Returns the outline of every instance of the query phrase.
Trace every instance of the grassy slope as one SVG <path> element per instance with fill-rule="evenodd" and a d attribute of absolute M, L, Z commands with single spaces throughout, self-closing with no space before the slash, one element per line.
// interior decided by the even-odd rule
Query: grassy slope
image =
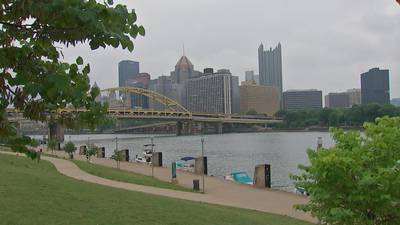
<path fill-rule="evenodd" d="M 185 191 L 191 191 L 191 190 L 180 186 L 153 178 L 152 177 L 126 171 L 95 164 L 90 163 L 82 161 L 74 160 L 74 163 L 82 170 L 94 175 L 105 178 L 118 181 L 142 185 L 170 189 Z"/>
<path fill-rule="evenodd" d="M 60 175 L 50 163 L 43 161 L 39 163 L 25 158 L 0 154 L 0 225 L 39 225 L 46 224 L 57 225 L 61 224 L 88 225 L 133 224 L 137 225 L 148 224 L 173 225 L 186 224 L 216 224 L 220 225 L 229 224 L 238 224 L 305 225 L 310 223 L 295 220 L 290 218 L 247 210 L 217 206 L 173 199 L 117 189 L 79 181 Z"/>

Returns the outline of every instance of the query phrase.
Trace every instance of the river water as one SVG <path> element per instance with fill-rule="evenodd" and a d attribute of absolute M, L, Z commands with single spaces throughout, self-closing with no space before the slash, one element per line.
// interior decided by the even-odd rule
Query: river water
<path fill-rule="evenodd" d="M 296 169 L 298 164 L 308 164 L 308 160 L 306 152 L 307 148 L 316 148 L 318 137 L 323 137 L 324 147 L 333 146 L 333 141 L 329 133 L 325 132 L 270 132 L 268 133 L 237 133 L 231 134 L 209 135 L 203 136 L 205 154 L 208 158 L 208 174 L 219 177 L 223 177 L 233 171 L 241 170 L 246 171 L 252 178 L 255 165 L 260 164 L 271 164 L 271 170 L 272 188 L 289 191 L 293 191 L 293 184 L 289 177 L 289 174 L 298 174 L 300 170 Z M 88 141 L 102 147 L 106 147 L 106 157 L 110 157 L 116 145 L 114 138 L 118 136 L 118 149 L 129 149 L 131 158 L 137 154 L 141 154 L 144 145 L 150 143 L 150 135 L 108 134 L 100 134 L 98 135 L 66 135 L 64 139 L 73 141 L 77 146 L 86 144 Z M 155 151 L 161 151 L 163 155 L 163 164 L 169 167 L 172 162 L 186 156 L 201 156 L 201 136 L 154 136 Z"/>

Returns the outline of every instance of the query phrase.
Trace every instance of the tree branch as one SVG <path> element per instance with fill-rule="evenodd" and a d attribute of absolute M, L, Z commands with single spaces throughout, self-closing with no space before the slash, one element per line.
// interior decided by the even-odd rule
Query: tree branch
<path fill-rule="evenodd" d="M 31 24 L 22 25 L 11 23 L 0 21 L 0 24 L 8 26 L 16 27 L 17 28 L 28 29 L 33 25 Z"/>

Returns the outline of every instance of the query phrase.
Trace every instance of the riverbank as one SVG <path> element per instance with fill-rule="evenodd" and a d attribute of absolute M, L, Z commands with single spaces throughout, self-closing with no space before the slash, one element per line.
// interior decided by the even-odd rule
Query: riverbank
<path fill-rule="evenodd" d="M 298 164 L 308 165 L 308 159 L 306 150 L 310 148 L 317 148 L 317 137 L 323 137 L 324 146 L 329 147 L 334 144 L 330 134 L 326 132 L 274 132 L 272 133 L 237 133 L 213 135 L 204 135 L 204 152 L 208 159 L 208 174 L 218 177 L 223 177 L 230 174 L 233 171 L 246 171 L 252 178 L 255 166 L 259 164 L 270 164 L 272 172 L 272 188 L 292 192 L 294 191 L 293 183 L 288 174 L 298 174 Z M 129 149 L 129 154 L 133 159 L 136 154 L 141 155 L 145 145 L 151 142 L 150 135 L 114 135 L 71 135 L 71 140 L 76 146 L 87 145 L 89 139 L 90 143 L 100 147 L 104 147 L 106 152 L 106 157 L 111 157 L 116 146 L 115 138 L 118 138 L 118 149 Z M 163 164 L 169 166 L 175 161 L 187 156 L 196 157 L 201 156 L 201 136 L 154 136 L 155 150 L 163 153 Z M 67 134 L 64 140 L 70 140 Z M 41 136 L 35 138 L 41 138 Z"/>
<path fill-rule="evenodd" d="M 196 225 L 209 224 L 252 224 L 256 225 L 260 224 L 278 225 L 282 224 L 305 225 L 311 225 L 309 223 L 287 217 L 249 210 L 205 204 L 136 192 L 101 185 L 81 181 L 60 175 L 51 163 L 44 161 L 38 163 L 27 158 L 0 154 L 0 176 L 2 180 L 0 187 L 1 208 L 0 212 L 1 224 L 18 224 L 25 225 L 48 224 L 68 224 L 83 225 L 130 224 L 146 225 L 157 224 L 172 224 L 181 225 L 192 224 Z M 66 159 L 43 158 L 52 161 L 58 170 L 68 173 L 77 173 L 69 165 Z M 195 195 L 203 195 L 191 193 Z"/>
<path fill-rule="evenodd" d="M 283 215 L 303 220 L 315 222 L 313 218 L 308 214 L 296 210 L 292 207 L 297 204 L 303 204 L 308 202 L 308 198 L 303 196 L 276 190 L 264 189 L 259 189 L 246 185 L 239 185 L 230 181 L 226 181 L 216 177 L 205 176 L 205 194 L 200 194 L 180 192 L 179 194 L 165 195 L 163 190 L 161 193 L 152 191 L 151 194 L 159 194 L 164 196 L 221 205 L 249 209 Z M 151 167 L 142 164 L 122 162 L 120 166 L 122 170 L 138 173 L 149 176 L 151 175 Z M 177 176 L 179 184 L 191 189 L 194 178 L 195 179 L 201 180 L 201 176 L 183 172 L 177 170 Z M 169 168 L 159 167 L 154 167 L 154 177 L 161 180 L 169 182 L 171 179 L 171 173 Z M 92 163 L 110 167 L 115 167 L 115 161 L 109 159 L 93 158 Z M 66 175 L 79 179 L 76 174 L 69 171 Z M 87 160 L 83 157 L 76 154 L 75 159 L 80 160 Z M 63 152 L 56 152 L 59 157 L 67 157 Z M 173 193 L 172 189 L 169 193 Z"/>

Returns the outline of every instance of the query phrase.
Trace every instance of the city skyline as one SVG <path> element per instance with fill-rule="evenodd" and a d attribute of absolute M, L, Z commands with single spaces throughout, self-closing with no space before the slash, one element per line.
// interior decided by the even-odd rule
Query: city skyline
<path fill-rule="evenodd" d="M 143 72 L 149 72 L 153 78 L 163 75 L 168 75 L 182 53 L 182 43 L 186 48 L 186 55 L 201 69 L 211 65 L 217 68 L 229 68 L 233 74 L 244 80 L 244 71 L 251 70 L 258 74 L 257 56 L 254 52 L 261 41 L 266 46 L 273 46 L 279 42 L 284 46 L 282 50 L 283 62 L 283 75 L 284 90 L 318 88 L 325 93 L 341 91 L 351 88 L 360 87 L 359 74 L 373 67 L 378 67 L 391 70 L 391 97 L 395 98 L 400 96 L 400 77 L 395 75 L 400 73 L 399 59 L 400 53 L 396 49 L 396 42 L 400 37 L 400 33 L 395 28 L 400 20 L 400 14 L 392 1 L 373 2 L 366 4 L 362 1 L 332 1 L 328 5 L 313 1 L 308 2 L 295 13 L 291 8 L 285 8 L 286 4 L 280 4 L 275 1 L 253 1 L 244 3 L 235 1 L 230 5 L 208 1 L 199 2 L 189 1 L 179 4 L 174 1 L 160 4 L 169 6 L 154 8 L 154 4 L 139 0 L 134 3 L 118 0 L 137 10 L 139 22 L 146 27 L 146 37 L 139 39 L 136 43 L 136 49 L 132 54 L 119 49 L 98 50 L 91 53 L 87 45 L 68 49 L 65 53 L 67 61 L 73 61 L 72 54 L 82 55 L 91 65 L 92 71 L 90 76 L 93 84 L 96 80 L 100 87 L 109 87 L 116 86 L 117 63 L 125 59 L 139 61 Z M 229 12 L 226 17 L 216 20 L 205 19 L 204 13 L 192 12 L 194 16 L 188 17 L 186 9 L 195 7 L 212 15 L 225 7 Z M 250 12 L 250 8 L 256 12 L 270 5 L 275 7 L 277 12 L 272 12 L 267 15 L 254 13 L 254 18 L 242 18 L 238 21 L 231 18 L 238 13 L 245 14 Z M 168 15 L 169 25 L 163 25 L 161 17 Z M 237 32 L 236 21 L 247 32 Z M 253 22 L 257 19 L 261 22 L 257 26 L 244 26 Z M 283 18 L 278 27 L 274 22 L 278 18 Z M 197 35 L 208 30 L 210 35 Z M 294 12 L 292 19 L 284 19 Z M 161 31 L 168 32 L 168 39 Z M 293 8 L 300 3 L 293 3 Z M 303 19 L 302 14 L 308 14 Z"/>

